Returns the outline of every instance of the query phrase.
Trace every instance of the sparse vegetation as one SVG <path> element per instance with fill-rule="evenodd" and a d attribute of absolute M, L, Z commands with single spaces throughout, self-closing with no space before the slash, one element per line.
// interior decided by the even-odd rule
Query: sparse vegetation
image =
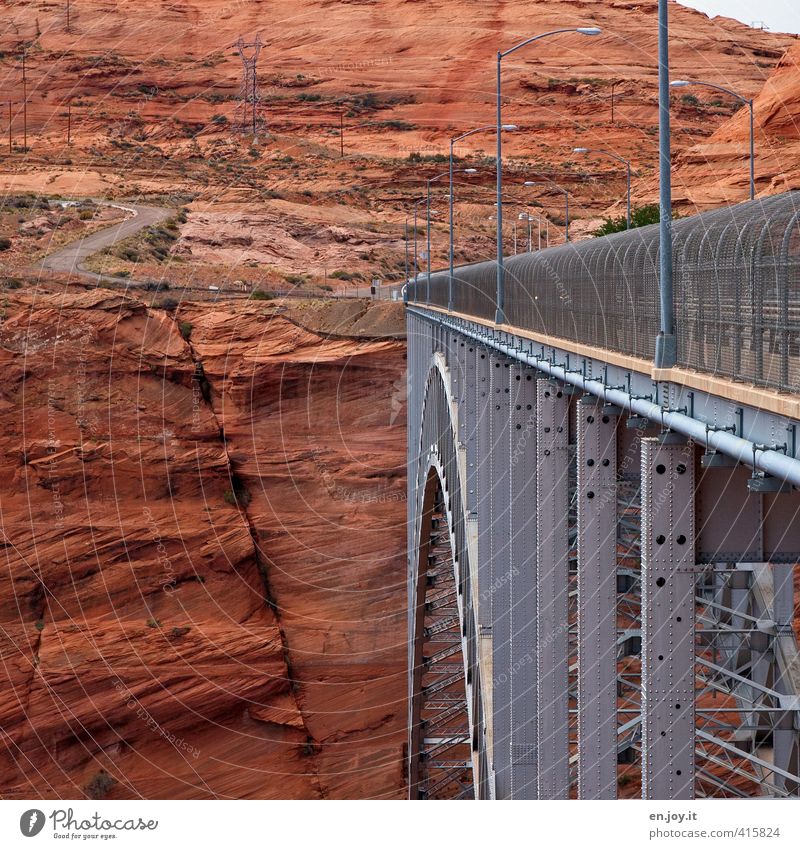
<path fill-rule="evenodd" d="M 12 245 L 12 243 L 10 239 L 6 237 L 0 237 L 0 251 L 6 251 L 10 249 Z"/>
<path fill-rule="evenodd" d="M 274 299 L 275 295 L 271 293 L 261 289 L 256 289 L 250 294 L 249 299 L 258 301 L 269 300 Z"/>
<path fill-rule="evenodd" d="M 109 792 L 118 781 L 103 770 L 101 770 L 95 774 L 85 787 L 85 791 L 88 798 L 94 800 L 99 800 L 107 798 Z"/>
<path fill-rule="evenodd" d="M 223 499 L 227 504 L 245 509 L 250 504 L 251 498 L 250 492 L 243 483 L 243 482 L 234 476 L 232 482 L 232 488 L 227 490 L 223 494 Z"/>
<path fill-rule="evenodd" d="M 190 322 L 186 321 L 181 321 L 178 326 L 180 334 L 183 339 L 188 342 L 191 338 L 193 326 Z"/>
<path fill-rule="evenodd" d="M 658 204 L 650 204 L 634 208 L 631 213 L 631 229 L 632 229 L 660 222 L 660 210 Z M 623 215 L 615 218 L 605 218 L 603 224 L 592 234 L 595 236 L 604 236 L 619 232 L 626 230 L 626 216 Z"/>

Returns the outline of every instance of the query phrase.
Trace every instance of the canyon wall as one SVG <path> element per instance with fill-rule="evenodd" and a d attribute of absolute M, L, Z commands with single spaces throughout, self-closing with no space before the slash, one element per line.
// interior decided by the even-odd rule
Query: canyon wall
<path fill-rule="evenodd" d="M 1 602 L 0 792 L 5 797 L 291 798 L 401 796 L 405 729 L 405 492 L 404 345 L 400 341 L 326 337 L 303 329 L 271 306 L 185 306 L 177 316 L 107 292 L 6 292 L 0 340 L 3 469 Z"/>

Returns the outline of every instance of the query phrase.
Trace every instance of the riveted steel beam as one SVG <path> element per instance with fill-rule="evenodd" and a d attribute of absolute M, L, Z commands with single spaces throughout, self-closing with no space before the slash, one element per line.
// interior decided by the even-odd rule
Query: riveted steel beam
<path fill-rule="evenodd" d="M 694 466 L 693 447 L 675 435 L 642 439 L 642 543 L 642 797 L 648 799 L 694 799 L 695 753 L 695 587 Z"/>
<path fill-rule="evenodd" d="M 489 492 L 490 508 L 489 528 L 491 571 L 491 583 L 488 588 L 491 613 L 492 634 L 493 730 L 493 760 L 496 798 L 511 799 L 511 615 L 511 579 L 513 568 L 510 545 L 512 525 L 510 469 L 511 450 L 510 421 L 511 407 L 509 373 L 511 364 L 508 358 L 492 355 L 490 359 L 489 392 L 490 449 L 488 459 L 490 474 Z"/>
<path fill-rule="evenodd" d="M 578 572 L 578 795 L 584 799 L 616 798 L 617 778 L 617 701 L 616 678 L 617 648 L 617 584 L 616 575 L 617 541 L 616 511 L 617 497 L 617 418 L 604 413 L 602 401 L 587 395 L 576 407 L 577 458 Z"/>
<path fill-rule="evenodd" d="M 569 744 L 568 711 L 569 676 L 568 613 L 568 563 L 569 551 L 568 518 L 569 502 L 568 465 L 569 398 L 561 389 L 545 381 L 537 381 L 536 469 L 537 485 L 537 601 L 539 708 L 538 756 L 539 760 L 539 797 L 543 799 L 566 799 L 569 793 Z"/>
<path fill-rule="evenodd" d="M 536 540 L 536 389 L 535 370 L 514 362 L 509 370 L 511 396 L 510 411 L 510 482 L 513 519 L 511 531 L 510 618 L 511 661 L 510 665 L 511 729 L 511 797 L 515 799 L 535 799 L 538 795 L 538 773 L 537 728 L 539 699 L 537 681 L 537 629 Z"/>

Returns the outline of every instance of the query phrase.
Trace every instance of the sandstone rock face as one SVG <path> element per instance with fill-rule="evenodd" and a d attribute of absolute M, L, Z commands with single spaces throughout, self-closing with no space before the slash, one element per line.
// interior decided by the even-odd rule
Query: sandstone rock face
<path fill-rule="evenodd" d="M 656 0 L 510 0 L 488 3 L 478 0 L 377 0 L 373 2 L 188 0 L 182 3 L 82 0 L 73 10 L 70 32 L 65 31 L 63 5 L 12 4 L 3 11 L 9 23 L 0 34 L 0 51 L 7 55 L 7 97 L 22 100 L 21 63 L 12 61 L 24 44 L 37 43 L 28 53 L 30 157 L 15 154 L 0 175 L 0 190 L 82 195 L 192 197 L 189 219 L 174 254 L 181 262 L 138 269 L 140 280 L 166 275 L 176 285 L 191 278 L 205 285 L 236 278 L 283 292 L 296 276 L 341 289 L 347 279 L 334 272 L 397 279 L 405 273 L 403 232 L 412 203 L 430 177 L 441 173 L 451 137 L 494 121 L 494 61 L 497 51 L 538 32 L 585 23 L 603 28 L 596 39 L 569 33 L 535 43 L 503 61 L 504 116 L 521 127 L 504 140 L 509 189 L 520 203 L 545 209 L 554 243 L 563 239 L 563 195 L 546 187 L 522 190 L 524 180 L 550 178 L 572 191 L 573 236 L 591 233 L 600 215 L 624 213 L 625 172 L 617 163 L 596 155 L 573 156 L 573 147 L 604 148 L 633 160 L 636 204 L 653 199 L 657 163 Z M 670 4 L 672 72 L 677 77 L 714 76 L 747 96 L 757 94 L 794 38 Z M 488 218 L 493 211 L 492 133 L 466 138 L 455 150 L 480 172 L 458 183 L 456 261 L 462 263 L 492 257 L 494 232 Z M 242 65 L 233 47 L 238 37 L 252 38 L 259 31 L 264 42 L 259 77 L 268 132 L 254 138 L 232 132 Z M 700 90 L 695 104 L 675 98 L 673 145 L 676 155 L 707 139 L 731 117 L 730 101 Z M 741 143 L 721 138 L 687 173 L 686 188 L 724 177 L 726 156 L 739 200 Z M 435 268 L 447 264 L 448 236 L 444 214 L 432 227 L 432 261 Z M 72 145 L 67 148 L 65 104 L 72 104 Z M 768 142 L 778 153 L 786 142 L 779 129 Z M 22 114 L 13 116 L 14 139 L 20 144 Z M 442 180 L 433 186 L 439 204 L 445 187 Z M 344 157 L 338 129 L 344 118 Z M 759 187 L 772 191 L 768 175 Z M 676 202 L 686 203 L 678 185 Z"/>
<path fill-rule="evenodd" d="M 800 187 L 800 43 L 790 48 L 754 99 L 756 194 L 770 195 Z M 749 196 L 749 110 L 744 106 L 705 142 L 695 145 L 677 158 L 674 183 L 677 203 L 693 209 L 713 208 L 722 204 L 741 201 Z"/>
<path fill-rule="evenodd" d="M 7 299 L 0 335 L 2 447 L 5 476 L 1 509 L 5 567 L 0 575 L 0 646 L 5 670 L 0 682 L 0 791 L 5 797 L 244 798 L 399 795 L 403 785 L 405 623 L 404 616 L 404 419 L 390 423 L 392 387 L 404 368 L 402 342 L 330 341 L 255 307 L 188 309 L 176 318 L 130 298 L 99 291 L 85 294 L 15 293 Z M 178 322 L 194 322 L 189 343 L 179 333 Z"/>

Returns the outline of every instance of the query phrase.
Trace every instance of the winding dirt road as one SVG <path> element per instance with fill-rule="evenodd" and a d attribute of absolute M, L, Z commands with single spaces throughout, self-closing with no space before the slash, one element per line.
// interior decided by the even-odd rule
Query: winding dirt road
<path fill-rule="evenodd" d="M 125 210 L 131 213 L 128 217 L 108 227 L 69 244 L 47 256 L 41 261 L 41 268 L 53 271 L 80 275 L 96 281 L 102 281 L 107 277 L 85 269 L 84 264 L 88 257 L 97 252 L 135 234 L 143 228 L 160 223 L 174 214 L 174 210 L 170 208 L 96 201 L 101 204 Z M 119 282 L 117 278 L 108 278 Z"/>

